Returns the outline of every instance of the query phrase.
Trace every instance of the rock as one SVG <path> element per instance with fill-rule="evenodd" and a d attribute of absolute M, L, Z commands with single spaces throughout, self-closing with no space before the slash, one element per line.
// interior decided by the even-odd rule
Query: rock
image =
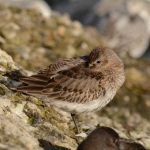
<path fill-rule="evenodd" d="M 0 50 L 0 57 L 1 55 L 0 64 L 1 71 L 0 74 L 0 123 L 1 121 L 0 128 L 0 135 L 1 133 L 0 141 L 1 139 L 0 149 L 9 149 L 18 150 L 16 149 L 31 150 L 35 149 L 38 150 L 42 150 L 42 147 L 39 146 L 39 139 L 46 140 L 53 144 L 51 147 L 55 148 L 54 144 L 55 145 L 63 146 L 60 150 L 65 148 L 71 149 L 75 149 L 77 145 L 76 141 L 70 136 L 74 136 L 73 126 L 69 123 L 70 119 L 71 118 L 55 110 L 54 108 L 45 106 L 42 104 L 41 100 L 15 92 L 12 91 L 5 86 L 1 82 L 8 77 L 2 76 L 6 71 L 9 72 L 17 68 L 11 57 L 4 51 Z"/>
<path fill-rule="evenodd" d="M 80 142 L 84 136 L 75 136 L 74 126 L 69 114 L 51 106 L 47 106 L 39 99 L 16 92 L 10 88 L 17 76 L 19 76 L 19 71 L 26 75 L 30 75 L 40 67 L 44 67 L 53 61 L 61 57 L 71 57 L 85 54 L 97 45 L 103 45 L 103 40 L 94 28 L 85 28 L 78 22 L 74 22 L 67 16 L 62 16 L 59 14 L 53 13 L 50 19 L 43 18 L 43 16 L 33 10 L 22 10 L 18 8 L 0 7 L 0 13 L 1 19 L 0 26 L 1 46 L 3 50 L 0 50 L 0 123 L 0 130 L 1 138 L 0 149 L 15 149 L 13 150 L 23 149 L 27 150 L 32 149 L 56 149 L 68 149 L 75 150 L 77 146 L 77 141 Z M 150 139 L 149 135 L 150 123 L 150 102 L 149 86 L 150 70 L 150 62 L 142 59 L 135 60 L 128 57 L 124 59 L 126 74 L 126 81 L 123 87 L 119 91 L 113 101 L 105 108 L 101 112 L 81 114 L 78 117 L 78 123 L 82 132 L 88 134 L 95 129 L 97 125 L 101 125 L 108 126 L 116 130 L 122 137 L 132 139 L 141 143 L 148 149 L 150 149 Z M 14 79 L 5 75 L 13 71 Z M 33 70 L 31 72 L 27 70 Z"/>
<path fill-rule="evenodd" d="M 5 73 L 9 70 L 10 71 L 17 70 L 18 67 L 16 66 L 11 57 L 12 56 L 9 56 L 4 50 L 3 52 L 0 48 L 0 75 L 6 74 Z"/>
<path fill-rule="evenodd" d="M 24 10 L 17 8 L 8 7 L 0 6 L 0 15 L 1 19 L 0 26 L 1 48 L 5 49 L 13 58 L 16 63 L 18 63 L 25 68 L 29 70 L 39 70 L 39 69 L 47 66 L 51 62 L 55 60 L 59 57 L 69 58 L 70 57 L 82 55 L 88 52 L 90 49 L 103 43 L 101 38 L 98 34 L 95 29 L 85 29 L 78 21 L 72 22 L 67 15 L 61 16 L 55 13 L 49 18 L 43 18 L 43 16 L 37 12 L 33 10 Z"/>

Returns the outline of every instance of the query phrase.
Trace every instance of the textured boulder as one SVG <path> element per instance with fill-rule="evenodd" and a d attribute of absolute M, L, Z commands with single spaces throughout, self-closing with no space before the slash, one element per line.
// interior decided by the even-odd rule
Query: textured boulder
<path fill-rule="evenodd" d="M 17 70 L 26 75 L 29 75 L 39 68 L 44 67 L 58 58 L 63 57 L 67 58 L 70 57 L 82 55 L 88 52 L 90 49 L 103 44 L 102 39 L 94 29 L 90 28 L 85 28 L 78 22 L 73 22 L 66 16 L 62 16 L 55 13 L 51 16 L 50 20 L 42 17 L 39 13 L 31 10 L 23 10 L 16 8 L 1 7 L 0 12 L 1 17 L 0 28 L 0 41 L 2 50 L 0 50 L 0 130 L 0 149 L 11 149 L 16 150 L 20 149 L 27 150 L 38 149 L 36 150 L 49 149 L 68 149 L 75 150 L 77 146 L 77 142 L 83 139 L 75 135 L 73 122 L 69 114 L 55 108 L 46 106 L 41 100 L 15 91 L 10 88 L 12 85 L 16 85 L 17 83 L 12 76 L 6 77 L 11 72 Z M 89 133 L 91 131 L 98 125 L 103 125 L 111 127 L 118 131 L 120 136 L 132 139 L 141 143 L 148 149 L 150 149 L 150 139 L 149 135 L 150 123 L 150 90 L 149 92 L 150 86 L 149 80 L 150 76 L 150 72 L 149 68 L 150 62 L 143 60 L 136 60 L 128 58 L 124 59 L 126 72 L 126 81 L 123 87 L 119 91 L 114 100 L 105 108 L 101 112 L 82 114 L 77 118 L 79 125 L 83 132 Z"/>
<path fill-rule="evenodd" d="M 12 149 L 16 150 L 19 149 L 30 150 L 37 149 L 41 150 L 40 143 L 40 139 L 68 148 L 73 148 L 77 146 L 76 141 L 70 136 L 74 136 L 73 126 L 69 124 L 70 120 L 69 115 L 62 114 L 58 112 L 58 111 L 51 107 L 44 106 L 41 101 L 35 98 L 18 93 L 13 91 L 9 89 L 4 85 L 4 81 L 8 81 L 6 76 L 3 76 L 4 73 L 12 71 L 17 68 L 11 57 L 5 52 L 1 50 L 0 51 L 1 60 L 0 67 L 1 72 L 0 75 L 0 123 L 1 121 L 0 128 L 0 135 L 1 133 L 0 142 L 1 140 L 0 148 Z"/>

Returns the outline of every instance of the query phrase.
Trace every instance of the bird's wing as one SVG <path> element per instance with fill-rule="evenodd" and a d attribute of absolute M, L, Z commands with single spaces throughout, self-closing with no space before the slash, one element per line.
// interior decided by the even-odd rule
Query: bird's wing
<path fill-rule="evenodd" d="M 83 103 L 89 100 L 97 99 L 103 90 L 100 86 L 99 82 L 102 76 L 101 74 L 94 74 L 90 72 L 88 68 L 85 67 L 85 61 L 81 59 L 74 59 L 72 60 L 64 60 L 51 65 L 46 69 L 42 71 L 41 71 L 37 74 L 30 77 L 23 78 L 22 81 L 24 84 L 20 86 L 17 90 L 26 93 L 30 95 L 39 96 L 45 96 L 53 99 L 72 102 Z"/>
<path fill-rule="evenodd" d="M 19 88 L 18 86 L 18 90 L 21 90 L 21 87 L 25 85 L 25 84 L 29 86 L 30 85 L 36 86 L 39 87 L 46 85 L 49 80 L 53 78 L 53 77 L 58 75 L 60 71 L 67 70 L 71 68 L 79 65 L 86 62 L 84 61 L 86 60 L 81 59 L 77 59 L 73 58 L 74 59 L 67 59 L 61 60 L 61 59 L 56 62 L 57 63 L 51 64 L 46 68 L 42 70 L 41 70 L 36 74 L 29 77 L 23 77 L 19 80 L 23 83 Z"/>

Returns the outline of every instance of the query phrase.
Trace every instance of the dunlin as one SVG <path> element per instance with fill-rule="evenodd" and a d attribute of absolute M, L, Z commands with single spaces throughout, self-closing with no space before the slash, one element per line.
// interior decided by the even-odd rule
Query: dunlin
<path fill-rule="evenodd" d="M 76 58 L 58 60 L 55 64 L 51 64 L 45 69 L 40 71 L 36 74 L 29 77 L 25 77 L 21 79 L 22 84 L 17 90 L 27 94 L 35 96 L 42 99 L 45 102 L 72 113 L 73 114 L 97 110 L 99 110 L 111 101 L 115 95 L 117 90 L 121 87 L 125 80 L 124 73 L 124 66 L 121 60 L 111 49 L 107 48 L 94 48 L 89 55 Z"/>
<path fill-rule="evenodd" d="M 120 138 L 117 132 L 111 128 L 102 126 L 96 129 L 92 132 L 91 132 L 87 138 L 80 143 L 77 149 L 78 150 L 145 150 L 145 149 L 141 144 L 134 142 L 132 141 L 134 140 L 128 139 Z"/>
<path fill-rule="evenodd" d="M 79 145 L 77 150 L 119 150 L 119 144 L 118 146 L 119 139 L 119 135 L 112 129 L 108 127 L 101 127 L 96 129 Z"/>

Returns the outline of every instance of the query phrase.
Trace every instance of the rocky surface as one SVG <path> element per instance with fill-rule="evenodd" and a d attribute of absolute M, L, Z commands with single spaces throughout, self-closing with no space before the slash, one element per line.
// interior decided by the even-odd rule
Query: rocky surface
<path fill-rule="evenodd" d="M 74 135 L 73 126 L 69 124 L 70 119 L 68 115 L 63 115 L 51 107 L 48 107 L 41 103 L 41 101 L 35 98 L 20 94 L 8 89 L 4 84 L 6 80 L 7 83 L 8 79 L 4 74 L 9 71 L 13 71 L 17 69 L 14 62 L 13 62 L 11 57 L 4 51 L 0 50 L 0 54 L 1 58 L 0 67 L 1 72 L 0 73 L 0 123 L 1 121 L 0 128 L 0 149 L 10 149 L 19 150 L 17 149 L 30 150 L 37 149 L 41 150 L 40 144 L 39 140 L 41 139 L 67 148 L 73 148 L 77 145 L 76 140 L 70 137 Z"/>
<path fill-rule="evenodd" d="M 55 13 L 48 19 L 41 16 L 38 12 L 30 10 L 21 10 L 17 8 L 0 7 L 0 14 L 1 18 L 0 27 L 0 46 L 3 50 L 0 50 L 0 126 L 0 148 L 5 150 L 10 149 L 16 150 L 20 149 L 25 150 L 30 150 L 35 149 L 39 150 L 46 149 L 61 149 L 59 150 L 68 149 L 75 150 L 78 144 L 76 144 L 84 138 L 75 135 L 74 126 L 69 114 L 52 107 L 48 107 L 38 99 L 17 92 L 10 88 L 13 85 L 18 84 L 11 78 L 6 76 L 8 73 L 19 69 L 24 75 L 29 75 L 38 69 L 47 65 L 60 57 L 70 57 L 82 55 L 88 52 L 92 48 L 103 43 L 102 39 L 94 29 L 90 28 L 85 28 L 78 22 L 72 22 L 68 16 L 62 16 Z M 150 80 L 149 82 L 150 74 L 149 61 L 141 60 L 143 59 L 136 60 L 129 58 L 125 58 L 126 80 L 125 84 L 119 91 L 114 100 L 104 109 L 100 112 L 94 113 L 82 114 L 77 118 L 79 125 L 83 132 L 89 133 L 91 131 L 98 125 L 104 125 L 114 128 L 121 136 L 135 140 L 143 144 L 148 149 L 150 149 Z"/>

